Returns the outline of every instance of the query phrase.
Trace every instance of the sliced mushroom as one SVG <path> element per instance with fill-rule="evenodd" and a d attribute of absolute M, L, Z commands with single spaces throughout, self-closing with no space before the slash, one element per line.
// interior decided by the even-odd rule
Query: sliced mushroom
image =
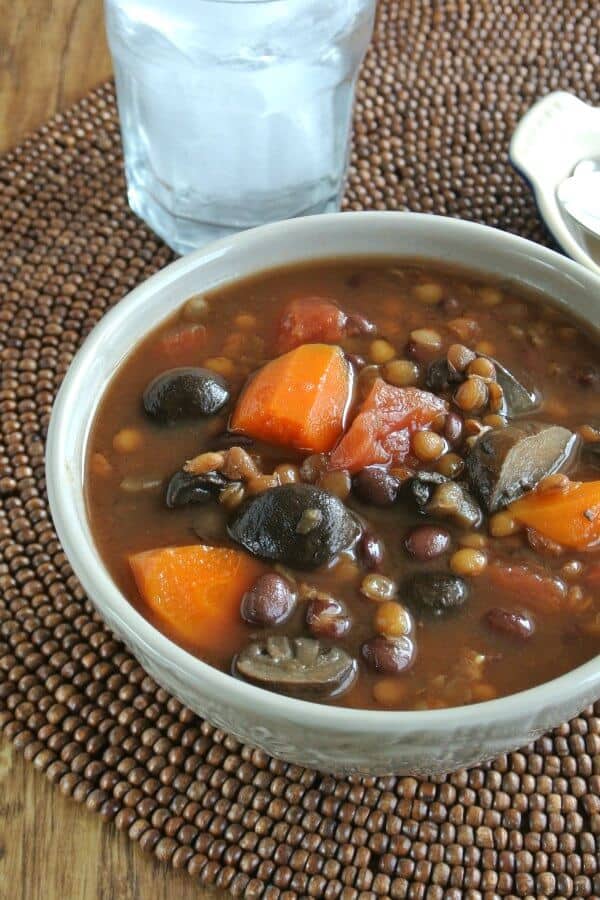
<path fill-rule="evenodd" d="M 272 636 L 263 640 L 251 643 L 234 659 L 234 672 L 251 682 L 265 688 L 303 698 L 325 698 L 341 693 L 351 685 L 357 675 L 357 663 L 346 651 L 336 646 L 328 647 L 313 638 L 291 638 L 284 636 Z"/>
<path fill-rule="evenodd" d="M 244 502 L 236 511 L 228 527 L 230 536 L 252 554 L 261 558 L 280 562 L 293 568 L 306 569 L 317 567 L 330 560 L 342 550 L 350 546 L 360 536 L 360 528 L 355 518 L 338 498 L 327 492 L 312 485 L 288 484 L 271 488 Z"/>
<path fill-rule="evenodd" d="M 437 486 L 442 484 L 448 482 L 447 478 L 441 474 L 436 472 L 423 471 L 413 477 L 406 480 L 401 484 L 398 496 L 399 501 L 413 508 L 418 512 L 425 514 L 427 505 L 430 501 Z"/>
<path fill-rule="evenodd" d="M 200 475 L 194 475 L 179 469 L 171 478 L 167 487 L 165 498 L 166 505 L 171 509 L 193 504 L 203 504 L 217 498 L 222 490 L 228 485 L 232 483 L 219 473 L 214 471 L 204 473 Z"/>
<path fill-rule="evenodd" d="M 408 578 L 402 585 L 402 595 L 413 609 L 415 613 L 426 613 L 437 616 L 443 615 L 464 605 L 468 599 L 469 589 L 465 580 L 457 576 L 440 572 L 419 572 Z"/>
<path fill-rule="evenodd" d="M 503 407 L 498 411 L 502 414 L 511 417 L 530 413 L 539 407 L 541 400 L 539 392 L 534 387 L 527 387 L 516 379 L 514 375 L 493 357 L 479 354 L 493 363 L 496 369 L 496 379 L 503 391 L 504 397 Z"/>
<path fill-rule="evenodd" d="M 582 450 L 582 457 L 584 461 L 596 467 L 600 467 L 600 441 L 595 441 L 584 444 Z"/>
<path fill-rule="evenodd" d="M 543 477 L 563 469 L 570 461 L 578 442 L 577 436 L 564 427 L 533 422 L 519 422 L 504 428 L 488 431 L 477 440 L 465 460 L 467 477 L 472 488 L 487 511 L 494 512 L 509 504 L 536 486 Z"/>
<path fill-rule="evenodd" d="M 458 482 L 449 481 L 435 487 L 431 499 L 424 508 L 425 514 L 433 516 L 452 519 L 461 527 L 470 528 L 476 527 L 481 523 L 482 515 L 480 507 L 466 488 Z"/>
<path fill-rule="evenodd" d="M 167 424 L 183 419 L 209 416 L 219 411 L 229 401 L 229 391 L 225 380 L 217 374 L 207 369 L 191 367 L 184 367 L 169 370 L 160 374 L 146 387 L 143 397 L 143 404 L 146 414 L 160 423 Z"/>

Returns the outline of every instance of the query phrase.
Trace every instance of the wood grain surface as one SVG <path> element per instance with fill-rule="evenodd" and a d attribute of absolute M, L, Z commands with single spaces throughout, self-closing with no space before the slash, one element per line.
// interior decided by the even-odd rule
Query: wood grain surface
<path fill-rule="evenodd" d="M 216 900 L 225 894 L 204 889 L 186 873 L 168 870 L 141 853 L 139 846 L 72 801 L 66 799 L 5 742 L 0 742 L 0 900 L 183 900 Z M 111 64 L 104 33 L 102 0 L 0 0 L 0 153 L 10 149 L 57 112 L 69 106 L 111 75 Z"/>
<path fill-rule="evenodd" d="M 102 0 L 0 0 L 0 153 L 19 143 L 23 136 L 38 127 L 55 113 L 70 105 L 110 75 L 111 65 L 104 32 Z"/>
<path fill-rule="evenodd" d="M 224 894 L 204 889 L 184 871 L 176 872 L 160 865 L 153 859 L 144 855 L 137 844 L 74 802 L 63 797 L 57 787 L 51 785 L 7 743 L 0 744 L 0 900 L 176 900 L 216 900 Z"/>

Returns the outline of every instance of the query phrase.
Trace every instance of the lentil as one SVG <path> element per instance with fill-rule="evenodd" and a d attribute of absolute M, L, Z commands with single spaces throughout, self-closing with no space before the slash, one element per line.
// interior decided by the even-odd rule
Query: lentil
<path fill-rule="evenodd" d="M 115 451 L 120 454 L 125 455 L 139 451 L 144 445 L 144 439 L 143 435 L 138 429 L 132 428 L 124 428 L 115 434 L 112 444 Z"/>
<path fill-rule="evenodd" d="M 450 560 L 450 568 L 454 574 L 464 577 L 473 577 L 481 575 L 487 565 L 487 559 L 486 554 L 478 550 L 467 547 L 456 551 L 452 556 Z"/>
<path fill-rule="evenodd" d="M 374 626 L 376 631 L 380 634 L 386 637 L 392 638 L 410 634 L 413 629 L 412 617 L 406 608 L 399 603 L 392 601 L 385 601 L 377 605 L 374 617 Z"/>
<path fill-rule="evenodd" d="M 441 336 L 436 330 L 423 328 L 411 331 L 410 336 L 411 342 L 430 351 L 435 351 L 440 349 L 442 345 L 442 340 Z"/>
<path fill-rule="evenodd" d="M 465 412 L 474 412 L 483 408 L 486 404 L 488 400 L 488 388 L 484 381 L 478 377 L 470 377 L 459 386 L 454 396 L 454 402 Z"/>
<path fill-rule="evenodd" d="M 444 452 L 446 448 L 446 442 L 441 436 L 432 431 L 423 430 L 415 432 L 412 438 L 412 449 L 415 455 L 421 460 L 425 462 L 432 462 L 438 459 Z"/>
<path fill-rule="evenodd" d="M 393 385 L 403 387 L 414 385 L 418 383 L 420 376 L 420 370 L 418 365 L 411 360 L 403 359 L 394 359 L 385 365 L 384 373 L 386 381 Z"/>
<path fill-rule="evenodd" d="M 442 285 L 434 282 L 429 283 L 425 283 L 415 286 L 414 291 L 415 298 L 421 303 L 425 305 L 437 305 L 443 299 L 444 293 L 444 289 Z"/>
<path fill-rule="evenodd" d="M 396 354 L 394 347 L 387 341 L 382 339 L 376 339 L 370 344 L 369 351 L 369 355 L 372 362 L 377 365 L 380 365 L 388 362 L 394 358 Z"/>
<path fill-rule="evenodd" d="M 388 600 L 396 594 L 397 590 L 396 583 L 390 578 L 386 576 L 377 574 L 371 574 L 364 577 L 361 583 L 360 590 L 363 595 L 369 599 L 378 602 Z"/>

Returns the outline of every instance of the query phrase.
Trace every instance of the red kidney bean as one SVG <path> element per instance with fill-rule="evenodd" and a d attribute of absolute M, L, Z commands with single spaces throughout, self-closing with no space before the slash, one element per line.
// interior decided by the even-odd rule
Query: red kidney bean
<path fill-rule="evenodd" d="M 352 336 L 364 334 L 373 334 L 376 330 L 376 325 L 369 320 L 363 315 L 359 313 L 350 313 L 347 318 L 346 328 L 348 335 Z"/>
<path fill-rule="evenodd" d="M 454 317 L 458 316 L 461 309 L 461 305 L 458 299 L 450 295 L 442 300 L 440 307 L 441 311 L 446 315 Z"/>
<path fill-rule="evenodd" d="M 361 369 L 367 364 L 365 359 L 362 355 L 351 353 L 346 354 L 346 355 L 349 362 L 357 369 Z"/>
<path fill-rule="evenodd" d="M 376 535 L 368 529 L 364 529 L 358 545 L 358 554 L 364 568 L 370 571 L 377 570 L 382 564 L 384 553 L 384 548 L 382 543 Z"/>
<path fill-rule="evenodd" d="M 463 435 L 464 423 L 462 416 L 455 412 L 450 412 L 445 418 L 443 434 L 450 446 L 455 447 L 461 443 Z"/>
<path fill-rule="evenodd" d="M 254 625 L 270 626 L 278 624 L 286 620 L 292 614 L 296 601 L 296 596 L 286 579 L 274 573 L 268 573 L 259 577 L 248 591 L 242 596 L 240 611 L 243 620 Z"/>
<path fill-rule="evenodd" d="M 411 531 L 405 540 L 405 547 L 410 556 L 419 561 L 425 561 L 433 559 L 448 551 L 451 541 L 450 533 L 446 529 L 432 525 L 424 525 L 417 527 Z"/>
<path fill-rule="evenodd" d="M 368 467 L 359 472 L 353 480 L 353 489 L 358 498 L 365 503 L 383 507 L 392 505 L 396 500 L 400 484 L 399 480 L 384 469 L 376 467 Z"/>
<path fill-rule="evenodd" d="M 416 655 L 416 646 L 412 639 L 406 636 L 395 638 L 387 638 L 383 636 L 377 636 L 364 643 L 361 649 L 363 659 L 373 668 L 377 671 L 392 675 L 407 671 L 412 665 Z"/>
<path fill-rule="evenodd" d="M 494 630 L 522 639 L 528 639 L 533 635 L 535 628 L 533 621 L 527 614 L 516 611 L 497 607 L 489 610 L 485 615 L 485 620 L 488 626 Z"/>
<path fill-rule="evenodd" d="M 345 613 L 345 607 L 334 598 L 325 598 L 317 597 L 308 604 L 306 612 L 306 622 L 309 629 L 314 636 L 335 639 L 342 637 L 351 627 L 351 620 Z"/>

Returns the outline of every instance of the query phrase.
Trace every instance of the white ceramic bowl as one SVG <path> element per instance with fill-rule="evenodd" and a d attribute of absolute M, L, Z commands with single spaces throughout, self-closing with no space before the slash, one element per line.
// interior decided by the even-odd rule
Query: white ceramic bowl
<path fill-rule="evenodd" d="M 533 243 L 493 229 L 448 218 L 393 212 L 316 216 L 265 226 L 221 241 L 177 261 L 138 287 L 103 318 L 74 359 L 54 405 L 47 444 L 47 485 L 55 526 L 75 573 L 106 622 L 158 682 L 208 721 L 279 758 L 331 772 L 438 774 L 479 762 L 524 744 L 571 717 L 600 696 L 600 656 L 546 684 L 509 697 L 466 707 L 429 711 L 365 711 L 326 706 L 287 698 L 238 681 L 200 661 L 170 641 L 137 612 L 114 584 L 95 547 L 87 518 L 83 489 L 86 446 L 98 402 L 117 367 L 140 338 L 169 316 L 188 296 L 261 270 L 302 260 L 371 255 L 416 256 L 455 263 L 519 280 L 556 298 L 559 305 L 577 314 L 593 332 L 600 329 L 600 279 L 574 262 Z"/>

